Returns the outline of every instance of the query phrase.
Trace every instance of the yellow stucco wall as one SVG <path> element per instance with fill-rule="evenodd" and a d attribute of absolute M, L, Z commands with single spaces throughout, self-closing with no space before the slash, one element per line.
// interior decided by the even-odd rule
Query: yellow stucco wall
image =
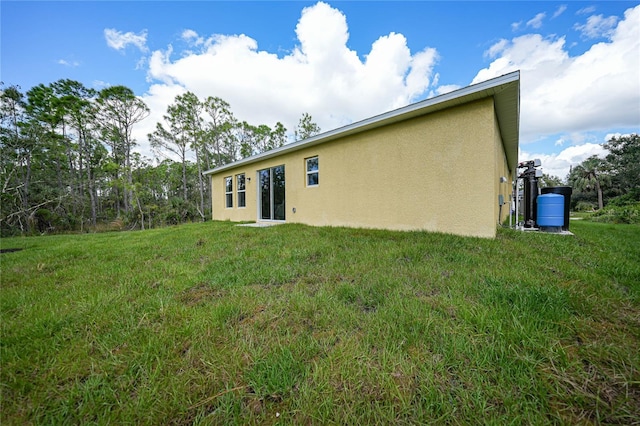
<path fill-rule="evenodd" d="M 512 188 L 511 183 L 513 179 L 513 174 L 509 169 L 507 159 L 505 153 L 503 142 L 501 137 L 497 120 L 495 120 L 494 141 L 494 155 L 495 173 L 494 180 L 496 197 L 495 212 L 496 223 L 500 222 L 501 224 L 509 215 L 509 210 L 511 205 L 510 200 L 510 196 Z M 502 195 L 504 202 L 501 210 L 499 207 L 498 199 L 499 195 Z M 506 178 L 506 182 L 500 182 L 501 177 Z"/>
<path fill-rule="evenodd" d="M 426 230 L 484 237 L 495 237 L 498 215 L 498 194 L 502 192 L 508 202 L 509 184 L 499 184 L 499 176 L 510 178 L 491 97 L 474 102 L 303 149 L 258 162 L 211 174 L 214 220 L 255 221 L 257 216 L 257 170 L 284 164 L 286 180 L 286 222 L 305 224 L 381 228 L 399 230 Z M 319 186 L 306 188 L 305 159 L 313 156 L 319 157 Z M 240 172 L 252 179 L 246 183 L 246 208 L 237 208 L 235 177 Z M 224 180 L 228 176 L 234 176 L 234 208 L 225 208 Z M 503 217 L 508 210 L 508 203 L 503 209 Z"/>

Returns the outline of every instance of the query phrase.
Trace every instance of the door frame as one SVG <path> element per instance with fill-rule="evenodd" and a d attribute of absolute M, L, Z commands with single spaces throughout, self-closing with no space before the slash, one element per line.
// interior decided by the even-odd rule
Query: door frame
<path fill-rule="evenodd" d="M 256 214 L 257 222 L 273 222 L 282 223 L 286 222 L 286 169 L 285 164 L 278 165 L 257 170 L 256 175 L 257 188 L 256 195 L 257 199 L 256 206 Z M 275 212 L 273 176 L 273 170 L 278 167 L 282 167 L 285 178 L 284 181 L 284 209 L 283 211 L 284 219 L 273 219 Z M 262 219 L 262 191 L 261 172 L 265 170 L 269 170 L 270 186 L 269 192 L 270 200 L 270 219 Z"/>

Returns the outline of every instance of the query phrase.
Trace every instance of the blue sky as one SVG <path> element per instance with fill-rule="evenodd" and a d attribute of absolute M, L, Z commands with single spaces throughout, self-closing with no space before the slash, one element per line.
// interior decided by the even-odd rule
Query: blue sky
<path fill-rule="evenodd" d="M 5 84 L 17 84 L 25 91 L 37 84 L 70 78 L 95 88 L 120 84 L 128 86 L 150 106 L 153 114 L 135 130 L 140 151 L 151 157 L 145 135 L 151 131 L 175 96 L 189 89 L 201 97 L 218 96 L 228 101 L 237 117 L 253 124 L 273 125 L 280 120 L 291 132 L 302 113 L 309 111 L 324 131 L 432 96 L 513 71 L 521 69 L 521 158 L 540 157 L 546 172 L 564 177 L 570 166 L 593 154 L 603 154 L 600 145 L 610 134 L 640 132 L 640 7 L 638 2 L 363 2 L 215 2 L 138 1 L 65 2 L 1 1 L 1 54 L 0 77 Z"/>

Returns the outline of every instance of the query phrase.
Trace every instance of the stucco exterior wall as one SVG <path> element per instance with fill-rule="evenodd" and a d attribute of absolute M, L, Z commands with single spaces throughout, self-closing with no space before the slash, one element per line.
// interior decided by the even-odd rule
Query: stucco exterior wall
<path fill-rule="evenodd" d="M 270 159 L 211 174 L 214 220 L 255 221 L 258 213 L 257 204 L 258 170 L 284 164 L 286 180 L 286 222 L 305 224 L 381 228 L 397 230 L 425 230 L 494 238 L 498 219 L 498 194 L 502 192 L 508 202 L 509 184 L 499 184 L 500 175 L 510 178 L 491 97 L 481 100 L 299 150 Z M 319 157 L 319 186 L 306 188 L 305 159 L 313 156 Z M 246 183 L 246 207 L 238 209 L 235 176 L 240 173 L 252 179 Z M 224 180 L 228 176 L 234 176 L 234 208 L 225 208 Z"/>
<path fill-rule="evenodd" d="M 510 171 L 502 139 L 500 133 L 499 125 L 497 119 L 494 122 L 495 127 L 494 134 L 494 148 L 495 158 L 494 156 L 495 172 L 494 180 L 496 193 L 495 200 L 495 217 L 496 223 L 501 223 L 508 217 L 510 206 L 511 183 L 513 179 L 513 172 Z M 504 203 L 501 209 L 498 201 L 501 194 Z M 506 178 L 506 182 L 501 182 L 500 179 L 502 177 Z"/>

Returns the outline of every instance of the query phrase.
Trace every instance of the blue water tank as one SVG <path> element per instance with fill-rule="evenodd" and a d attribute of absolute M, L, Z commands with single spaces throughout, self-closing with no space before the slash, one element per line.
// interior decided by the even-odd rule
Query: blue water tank
<path fill-rule="evenodd" d="M 571 203 L 572 187 L 568 186 L 558 186 L 556 187 L 546 187 L 541 189 L 541 194 L 546 194 L 550 193 L 559 194 L 564 196 L 564 223 L 562 229 L 565 231 L 569 231 L 570 219 L 570 207 Z"/>
<path fill-rule="evenodd" d="M 564 224 L 564 195 L 550 193 L 537 196 L 537 225 L 542 228 L 547 227 L 562 227 Z"/>

